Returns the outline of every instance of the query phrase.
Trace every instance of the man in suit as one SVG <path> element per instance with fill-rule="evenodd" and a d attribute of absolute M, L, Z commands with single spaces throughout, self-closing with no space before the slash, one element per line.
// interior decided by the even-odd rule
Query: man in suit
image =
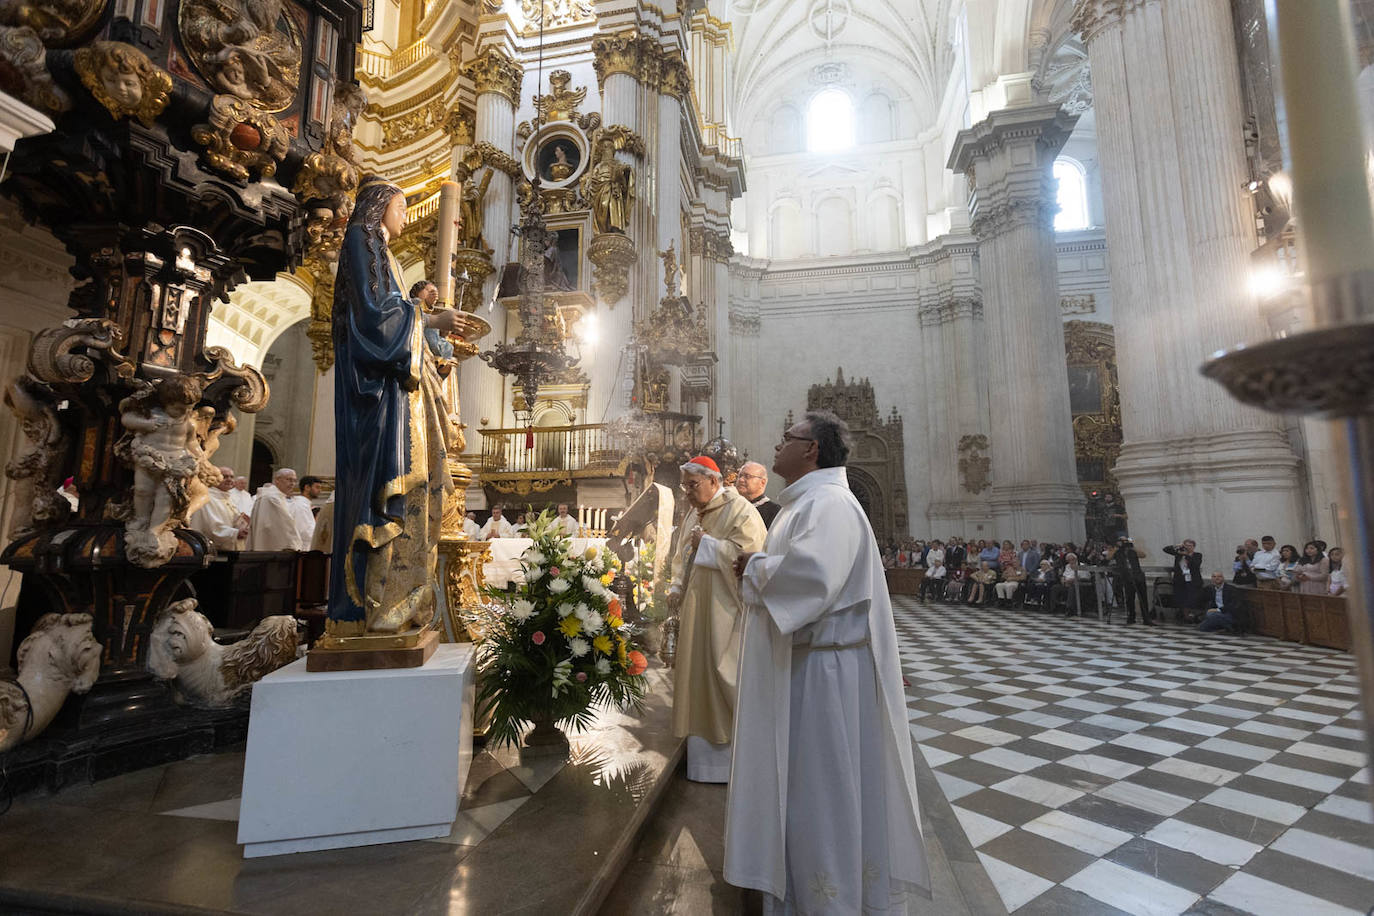
<path fill-rule="evenodd" d="M 1020 551 L 1018 555 L 1018 565 L 1027 571 L 1028 575 L 1033 575 L 1039 568 L 1041 556 L 1036 542 L 1023 539 L 1020 545 Z"/>
<path fill-rule="evenodd" d="M 1241 598 L 1239 590 L 1233 585 L 1226 582 L 1224 574 L 1219 571 L 1211 573 L 1210 584 L 1202 589 L 1204 615 L 1197 628 L 1203 632 L 1225 631 L 1233 633 L 1237 631 L 1236 620 L 1239 613 Z"/>
<path fill-rule="evenodd" d="M 1179 545 L 1164 546 L 1163 551 L 1173 557 L 1173 603 L 1178 615 L 1183 616 L 1191 613 L 1197 608 L 1199 600 L 1199 590 L 1202 585 L 1200 573 L 1201 554 L 1196 551 L 1195 540 L 1186 539 Z"/>
<path fill-rule="evenodd" d="M 962 538 L 952 537 L 947 544 L 945 555 L 945 565 L 947 570 L 964 569 L 967 557 L 967 551 Z"/>
<path fill-rule="evenodd" d="M 1127 609 L 1127 624 L 1135 624 L 1136 604 L 1140 606 L 1142 621 L 1147 627 L 1154 624 L 1152 608 L 1148 599 L 1146 578 L 1139 561 L 1146 556 L 1145 551 L 1136 546 L 1132 539 L 1124 536 L 1119 538 L 1107 552 L 1106 558 L 1112 569 Z"/>
<path fill-rule="evenodd" d="M 767 471 L 762 464 L 750 461 L 741 466 L 736 479 L 735 489 L 751 503 L 758 512 L 766 528 L 770 527 L 781 506 L 767 497 L 765 493 L 768 479 Z"/>

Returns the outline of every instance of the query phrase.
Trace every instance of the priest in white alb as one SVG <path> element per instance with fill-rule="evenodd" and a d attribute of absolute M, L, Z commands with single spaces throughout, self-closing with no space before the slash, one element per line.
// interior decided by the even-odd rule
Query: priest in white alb
<path fill-rule="evenodd" d="M 487 522 L 479 530 L 479 540 L 490 540 L 498 538 L 513 538 L 517 536 L 514 528 L 509 519 L 503 518 L 503 509 L 500 505 L 491 507 L 491 515 Z"/>
<path fill-rule="evenodd" d="M 789 428 L 776 448 L 773 468 L 788 484 L 776 499 L 781 506 L 761 553 L 743 554 L 735 562 L 746 607 L 725 834 L 725 879 L 733 885 L 763 891 L 764 912 L 834 916 L 863 913 L 906 914 L 920 899 L 929 899 L 929 876 L 920 826 L 913 757 L 894 622 L 879 549 L 865 513 L 847 486 L 848 431 L 843 422 L 829 412 L 816 411 Z"/>
<path fill-rule="evenodd" d="M 563 503 L 556 506 L 556 515 L 555 522 L 558 533 L 570 537 L 577 537 L 579 533 L 579 526 L 576 518 L 569 514 L 569 504 Z"/>
<path fill-rule="evenodd" d="M 690 508 L 682 524 L 672 563 L 672 582 L 668 595 L 669 608 L 679 615 L 679 632 L 674 673 L 673 726 L 676 737 L 687 737 L 687 777 L 692 781 L 720 783 L 728 782 L 742 618 L 739 585 L 732 566 L 739 555 L 761 549 L 767 531 L 756 509 L 734 489 L 723 485 L 719 466 L 709 457 L 699 456 L 681 466 L 681 486 Z"/>
<path fill-rule="evenodd" d="M 205 502 L 190 519 L 190 527 L 204 535 L 219 551 L 232 551 L 242 549 L 246 540 L 249 525 L 248 516 L 240 512 L 231 495 L 234 490 L 234 476 L 232 467 L 220 467 L 221 481 L 216 488 L 211 489 Z"/>
<path fill-rule="evenodd" d="M 289 550 L 304 551 L 309 549 L 309 542 L 302 539 L 296 511 L 289 500 L 296 487 L 297 475 L 292 468 L 280 468 L 274 474 L 272 483 L 263 485 L 255 497 L 251 515 L 247 549 L 251 551 L 276 551 Z"/>

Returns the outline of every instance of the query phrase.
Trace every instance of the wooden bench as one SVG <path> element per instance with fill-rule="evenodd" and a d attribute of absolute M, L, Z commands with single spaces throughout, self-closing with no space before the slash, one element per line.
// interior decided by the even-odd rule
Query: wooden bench
<path fill-rule="evenodd" d="M 1248 631 L 1284 640 L 1348 651 L 1351 644 L 1346 598 L 1240 586 L 1244 610 L 1248 617 Z"/>

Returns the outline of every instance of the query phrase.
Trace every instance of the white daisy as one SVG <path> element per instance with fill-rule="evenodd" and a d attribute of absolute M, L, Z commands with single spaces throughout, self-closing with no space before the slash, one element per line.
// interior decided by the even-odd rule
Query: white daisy
<path fill-rule="evenodd" d="M 594 595 L 599 594 L 602 585 L 599 579 L 593 576 L 585 575 L 581 577 L 581 584 L 585 590 Z"/>
<path fill-rule="evenodd" d="M 511 611 L 516 620 L 523 622 L 533 615 L 536 607 L 533 603 L 523 599 L 516 599 L 512 605 Z"/>
<path fill-rule="evenodd" d="M 570 653 L 574 657 L 581 657 L 587 654 L 590 649 L 590 643 L 584 639 L 575 637 L 569 641 L 568 645 Z"/>
<path fill-rule="evenodd" d="M 579 602 L 573 611 L 579 620 L 585 621 L 591 610 L 587 604 Z"/>
<path fill-rule="evenodd" d="M 560 618 L 566 617 L 574 612 L 575 606 L 569 603 L 563 603 L 558 606 L 557 611 Z"/>
<path fill-rule="evenodd" d="M 555 594 L 561 594 L 565 592 L 570 588 L 570 584 L 565 579 L 559 578 L 555 578 L 549 584 L 549 590 Z"/>
<path fill-rule="evenodd" d="M 594 610 L 590 610 L 582 619 L 584 633 L 594 634 L 603 628 L 604 623 L 603 619 L 599 613 Z"/>
<path fill-rule="evenodd" d="M 598 674 L 605 675 L 609 673 L 610 669 L 610 662 L 608 658 L 603 657 L 598 659 L 595 664 L 595 669 Z"/>

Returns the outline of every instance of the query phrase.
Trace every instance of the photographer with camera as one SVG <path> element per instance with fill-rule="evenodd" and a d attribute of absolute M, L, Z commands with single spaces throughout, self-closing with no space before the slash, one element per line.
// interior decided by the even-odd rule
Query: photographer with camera
<path fill-rule="evenodd" d="M 1257 582 L 1257 576 L 1253 566 L 1253 560 L 1259 549 L 1259 543 L 1253 539 L 1247 539 L 1244 544 L 1236 548 L 1236 553 L 1233 563 L 1233 584 L 1240 586 L 1255 586 Z"/>
<path fill-rule="evenodd" d="M 1121 536 L 1108 549 L 1106 556 L 1107 563 L 1112 566 L 1114 574 L 1122 589 L 1127 612 L 1126 624 L 1135 623 L 1137 598 L 1140 605 L 1142 623 L 1147 626 L 1154 626 L 1153 613 L 1147 595 L 1146 578 L 1139 561 L 1147 555 L 1144 550 L 1137 547 L 1132 538 Z"/>
<path fill-rule="evenodd" d="M 1196 549 L 1196 542 L 1190 538 L 1183 540 L 1181 544 L 1165 546 L 1163 552 L 1173 557 L 1173 604 L 1176 610 L 1176 616 L 1180 618 L 1196 613 L 1201 584 L 1200 568 L 1202 556 Z"/>

